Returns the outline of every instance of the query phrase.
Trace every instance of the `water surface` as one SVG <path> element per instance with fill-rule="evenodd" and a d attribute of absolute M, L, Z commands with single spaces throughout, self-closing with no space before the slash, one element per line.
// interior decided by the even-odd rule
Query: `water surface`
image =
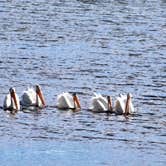
<path fill-rule="evenodd" d="M 2 165 L 122 165 L 166 165 L 166 122 L 165 118 L 166 102 L 166 27 L 166 1 L 162 0 L 153 0 L 149 1 L 139 0 L 134 1 L 130 0 L 62 0 L 53 1 L 49 0 L 37 0 L 33 1 L 27 0 L 9 0 L 0 2 L 0 102 L 3 106 L 3 100 L 10 87 L 14 86 L 17 92 L 20 96 L 27 86 L 31 86 L 37 83 L 41 85 L 47 102 L 48 107 L 39 113 L 26 113 L 20 112 L 16 115 L 7 114 L 1 110 L 0 119 L 1 123 L 0 128 L 0 145 L 1 149 L 0 158 Z M 87 111 L 93 92 L 98 92 L 106 95 L 110 95 L 115 99 L 119 93 L 125 93 L 129 92 L 133 94 L 133 100 L 136 110 L 134 115 L 127 118 L 120 116 L 101 114 L 95 114 Z M 60 111 L 55 108 L 56 102 L 56 95 L 64 91 L 77 92 L 83 109 L 79 112 L 66 111 Z"/>

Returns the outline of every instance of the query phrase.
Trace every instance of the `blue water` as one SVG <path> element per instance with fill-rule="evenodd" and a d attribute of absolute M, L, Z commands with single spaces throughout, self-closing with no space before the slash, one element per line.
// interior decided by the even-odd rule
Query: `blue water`
<path fill-rule="evenodd" d="M 15 115 L 8 114 L 1 109 L 0 120 L 0 157 L 1 165 L 73 165 L 160 165 L 166 165 L 166 122 L 165 118 L 166 102 L 166 11 L 166 1 L 162 0 L 153 0 L 149 1 L 139 0 L 126 0 L 122 1 L 118 0 L 67 0 L 61 1 L 41 0 L 29 1 L 10 0 L 6 1 L 0 1 L 0 104 L 2 107 L 4 98 L 11 86 L 15 87 L 19 97 L 27 87 L 37 83 L 41 85 L 48 107 L 40 112 L 32 113 L 26 113 L 20 112 Z M 98 92 L 107 95 L 111 95 L 114 101 L 119 93 L 125 93 L 129 92 L 133 94 L 133 101 L 136 111 L 135 115 L 127 117 L 92 113 L 87 110 L 90 104 L 90 100 L 94 92 Z M 81 102 L 82 109 L 80 112 L 64 111 L 60 111 L 55 108 L 57 95 L 64 91 L 77 92 Z"/>
<path fill-rule="evenodd" d="M 149 154 L 148 157 L 141 156 L 143 152 L 141 152 L 134 148 L 129 150 L 128 149 L 128 145 L 124 145 L 126 149 L 119 151 L 118 147 L 119 145 L 114 142 L 100 142 L 96 143 L 88 142 L 59 142 L 58 143 L 50 141 L 46 142 L 34 142 L 36 143 L 31 142 L 18 143 L 17 145 L 9 144 L 2 147 L 3 153 L 0 158 L 2 163 L 6 163 L 3 165 L 63 165 L 82 165 L 80 166 L 89 165 L 119 165 L 123 164 L 122 160 L 124 161 L 124 165 L 149 165 L 149 160 L 151 160 L 152 165 L 160 165 L 164 164 L 164 160 L 159 162 L 155 162 L 159 159 L 152 154 Z M 141 157 L 139 161 L 136 159 Z M 11 149 L 9 151 L 5 149 Z"/>

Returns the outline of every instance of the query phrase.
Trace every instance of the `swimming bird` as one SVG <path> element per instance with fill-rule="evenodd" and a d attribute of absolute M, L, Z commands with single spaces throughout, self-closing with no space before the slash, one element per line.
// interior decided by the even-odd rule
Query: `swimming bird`
<path fill-rule="evenodd" d="M 21 99 L 21 104 L 23 108 L 32 107 L 34 107 L 31 109 L 36 108 L 42 108 L 46 106 L 44 97 L 40 86 L 39 85 L 35 85 L 35 88 L 29 88 L 25 91 L 24 91 L 22 96 Z"/>
<path fill-rule="evenodd" d="M 129 92 L 127 95 L 124 95 L 120 94 L 118 98 L 117 96 L 117 100 L 115 102 L 115 113 L 118 114 L 123 114 L 127 115 L 133 113 L 134 111 L 134 107 L 132 103 L 132 99 L 131 101 L 132 96 Z"/>
<path fill-rule="evenodd" d="M 57 96 L 57 108 L 62 109 L 80 109 L 81 107 L 79 99 L 76 94 L 76 93 L 71 94 L 67 92 L 64 92 L 62 93 Z"/>
<path fill-rule="evenodd" d="M 94 111 L 95 112 L 112 112 L 113 108 L 112 110 L 112 100 L 110 96 L 104 97 L 100 94 L 95 93 L 94 92 L 95 96 L 91 98 L 91 105 L 90 110 Z"/>
<path fill-rule="evenodd" d="M 16 112 L 20 110 L 20 104 L 18 94 L 17 96 L 16 92 L 14 88 L 10 88 L 9 91 L 9 92 L 6 96 L 4 100 L 3 107 L 4 110 L 7 111 L 5 110 L 14 111 Z"/>

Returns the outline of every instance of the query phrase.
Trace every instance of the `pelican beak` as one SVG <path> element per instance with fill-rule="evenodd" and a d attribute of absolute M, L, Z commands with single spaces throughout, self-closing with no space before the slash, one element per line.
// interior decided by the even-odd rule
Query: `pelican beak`
<path fill-rule="evenodd" d="M 41 101 L 43 106 L 45 106 L 45 100 L 42 92 L 39 86 L 36 86 L 36 92 L 39 97 Z"/>
<path fill-rule="evenodd" d="M 127 98 L 125 110 L 125 115 L 128 115 L 129 113 L 129 108 L 130 104 L 129 106 L 131 98 L 131 97 L 129 93 L 127 94 Z"/>
<path fill-rule="evenodd" d="M 112 98 L 109 96 L 107 96 L 108 104 L 108 110 L 112 111 Z"/>
<path fill-rule="evenodd" d="M 81 108 L 80 102 L 76 94 L 75 96 L 74 94 L 73 99 L 76 104 L 78 108 Z"/>
<path fill-rule="evenodd" d="M 11 93 L 11 97 L 13 98 L 15 106 L 16 106 L 16 110 L 18 110 L 18 105 L 15 92 L 13 90 Z"/>

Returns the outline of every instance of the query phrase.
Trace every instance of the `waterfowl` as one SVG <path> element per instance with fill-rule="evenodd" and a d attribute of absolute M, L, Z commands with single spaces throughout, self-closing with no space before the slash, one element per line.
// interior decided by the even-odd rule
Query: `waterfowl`
<path fill-rule="evenodd" d="M 112 100 L 110 96 L 104 97 L 100 94 L 95 93 L 95 96 L 91 98 L 91 107 L 89 109 L 95 112 L 112 112 L 113 108 L 112 110 Z"/>
<path fill-rule="evenodd" d="M 14 111 L 16 112 L 20 110 L 20 104 L 18 95 L 16 93 L 15 88 L 11 88 L 10 87 L 9 92 L 6 96 L 4 100 L 3 107 L 4 110 L 7 111 L 5 110 Z"/>
<path fill-rule="evenodd" d="M 134 107 L 132 103 L 132 96 L 129 92 L 127 95 L 124 95 L 120 94 L 119 97 L 118 96 L 115 102 L 115 110 L 116 114 L 123 114 L 127 115 L 133 113 L 134 111 Z"/>
<path fill-rule="evenodd" d="M 40 86 L 38 85 L 36 85 L 35 88 L 29 88 L 25 91 L 24 91 L 22 96 L 21 99 L 21 104 L 23 108 L 32 107 L 37 108 L 41 108 L 45 107 L 46 103 L 45 105 L 45 100 Z"/>
<path fill-rule="evenodd" d="M 71 94 L 67 92 L 64 92 L 62 93 L 57 96 L 57 108 L 62 109 L 80 109 L 81 107 L 79 99 L 76 94 L 76 93 Z"/>

